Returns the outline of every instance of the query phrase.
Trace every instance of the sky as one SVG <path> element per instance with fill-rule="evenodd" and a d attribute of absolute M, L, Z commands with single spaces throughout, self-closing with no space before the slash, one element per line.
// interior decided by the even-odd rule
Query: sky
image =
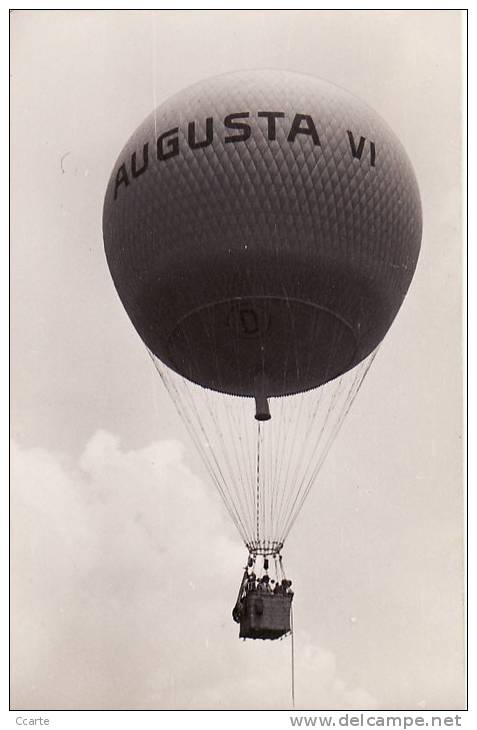
<path fill-rule="evenodd" d="M 462 709 L 465 703 L 464 668 L 462 424 L 461 14 L 457 11 L 14 11 L 11 18 L 12 158 L 11 301 L 12 355 L 12 704 L 23 709 L 280 709 L 290 707 L 290 642 L 240 642 L 230 616 L 246 554 L 196 452 L 114 290 L 104 256 L 101 222 L 104 193 L 114 162 L 125 141 L 157 103 L 195 81 L 240 68 L 282 68 L 320 76 L 360 96 L 388 122 L 409 152 L 420 187 L 424 222 L 422 250 L 413 283 L 286 546 L 286 565 L 294 584 L 296 706 L 309 708 Z"/>

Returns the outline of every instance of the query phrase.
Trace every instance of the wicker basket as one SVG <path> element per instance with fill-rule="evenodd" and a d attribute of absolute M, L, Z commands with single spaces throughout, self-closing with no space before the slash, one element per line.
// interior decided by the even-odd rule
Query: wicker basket
<path fill-rule="evenodd" d="M 240 621 L 240 638 L 267 639 L 276 639 L 290 632 L 291 628 L 290 619 L 291 605 L 293 597 L 293 593 L 275 593 L 264 591 L 255 590 L 248 593 L 242 601 L 242 609 Z"/>

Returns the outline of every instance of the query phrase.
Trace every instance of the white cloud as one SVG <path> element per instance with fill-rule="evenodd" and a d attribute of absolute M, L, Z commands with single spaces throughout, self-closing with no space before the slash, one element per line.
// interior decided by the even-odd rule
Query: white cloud
<path fill-rule="evenodd" d="M 117 438 L 107 432 L 97 432 L 90 440 L 75 467 L 42 449 L 23 450 L 13 444 L 12 515 L 12 679 L 14 707 L 25 709 L 276 709 L 290 707 L 290 642 L 240 642 L 230 614 L 245 554 L 216 495 L 194 475 L 185 463 L 182 443 L 164 440 L 134 451 L 123 451 Z M 349 688 L 337 676 L 334 655 L 313 645 L 308 634 L 296 632 L 296 665 L 297 707 L 375 708 L 376 700 L 360 688 Z"/>

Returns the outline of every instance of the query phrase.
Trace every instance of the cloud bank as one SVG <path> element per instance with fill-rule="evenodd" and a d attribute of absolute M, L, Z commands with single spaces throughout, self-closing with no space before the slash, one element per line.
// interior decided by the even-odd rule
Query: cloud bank
<path fill-rule="evenodd" d="M 124 451 L 116 437 L 101 430 L 90 439 L 76 465 L 43 449 L 24 450 L 12 444 L 12 704 L 17 709 L 285 709 L 291 706 L 290 689 L 291 642 L 240 642 L 230 616 L 245 554 L 216 494 L 187 467 L 181 442 L 164 440 L 135 451 Z M 295 633 L 296 707 L 321 708 L 375 708 L 378 702 L 363 689 L 348 687 L 337 675 L 334 655 L 316 646 L 306 632 Z"/>

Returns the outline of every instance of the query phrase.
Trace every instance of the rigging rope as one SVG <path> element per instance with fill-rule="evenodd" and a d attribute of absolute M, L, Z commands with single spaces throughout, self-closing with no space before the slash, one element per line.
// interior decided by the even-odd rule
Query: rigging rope
<path fill-rule="evenodd" d="M 256 538 L 257 544 L 260 544 L 260 442 L 261 428 L 261 424 L 259 421 L 257 431 L 257 462 L 256 485 Z"/>
<path fill-rule="evenodd" d="M 258 554 L 277 554 L 293 526 L 313 484 L 373 361 L 375 352 L 353 370 L 315 390 L 297 395 L 270 399 L 272 419 L 263 423 L 253 418 L 254 408 L 253 399 L 226 395 L 199 386 L 178 375 L 149 353 L 159 374 L 177 409 L 244 543 Z"/>

